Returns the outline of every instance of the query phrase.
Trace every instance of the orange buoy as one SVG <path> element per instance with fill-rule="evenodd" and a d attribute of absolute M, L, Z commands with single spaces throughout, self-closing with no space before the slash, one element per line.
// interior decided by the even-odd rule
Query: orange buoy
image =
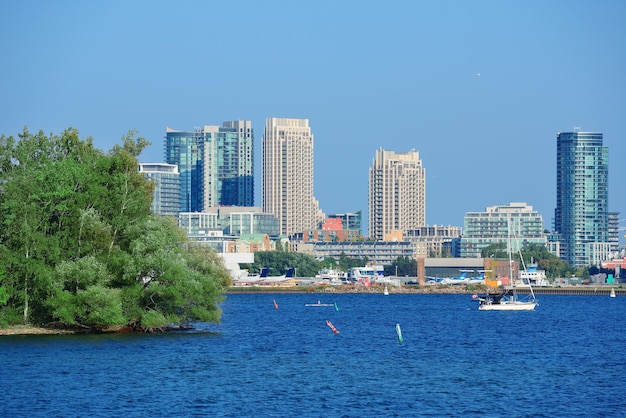
<path fill-rule="evenodd" d="M 329 320 L 326 320 L 327 325 L 328 325 L 335 334 L 339 334 L 339 332 L 333 325 Z"/>

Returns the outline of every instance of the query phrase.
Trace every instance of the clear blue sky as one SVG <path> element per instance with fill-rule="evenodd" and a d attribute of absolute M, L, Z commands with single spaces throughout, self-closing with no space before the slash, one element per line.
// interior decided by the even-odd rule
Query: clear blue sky
<path fill-rule="evenodd" d="M 378 147 L 399 152 L 417 149 L 427 171 L 427 224 L 462 225 L 464 213 L 514 201 L 525 201 L 539 211 L 550 229 L 555 205 L 556 133 L 579 127 L 584 131 L 601 131 L 610 154 L 610 209 L 626 217 L 625 173 L 626 121 L 626 2 L 622 1 L 303 1 L 4 1 L 0 3 L 0 134 L 17 135 L 24 127 L 56 134 L 71 126 L 95 140 L 96 147 L 107 150 L 132 128 L 153 143 L 139 159 L 144 162 L 163 161 L 163 140 L 166 126 L 182 130 L 235 119 L 251 120 L 255 129 L 257 206 L 260 202 L 260 146 L 266 117 L 309 118 L 315 138 L 315 194 L 326 213 L 362 210 L 367 219 L 368 169 Z"/>

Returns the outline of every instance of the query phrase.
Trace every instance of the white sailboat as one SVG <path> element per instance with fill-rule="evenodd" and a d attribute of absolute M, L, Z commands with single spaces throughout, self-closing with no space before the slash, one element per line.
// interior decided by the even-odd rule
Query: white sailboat
<path fill-rule="evenodd" d="M 610 293 L 610 297 L 614 298 L 615 296 L 616 298 L 616 294 L 614 288 L 612 288 Z"/>
<path fill-rule="evenodd" d="M 531 294 L 526 297 L 521 297 L 517 294 L 515 281 L 512 278 L 512 264 L 511 251 L 510 220 L 507 220 L 507 248 L 509 267 L 509 277 L 511 281 L 511 288 L 498 293 L 490 293 L 481 297 L 477 297 L 479 304 L 479 310 L 521 311 L 527 311 L 534 310 L 537 305 L 537 301 L 534 294 L 530 280 L 527 286 Z"/>
<path fill-rule="evenodd" d="M 389 295 L 389 293 L 387 285 L 385 285 L 383 294 L 385 295 Z"/>

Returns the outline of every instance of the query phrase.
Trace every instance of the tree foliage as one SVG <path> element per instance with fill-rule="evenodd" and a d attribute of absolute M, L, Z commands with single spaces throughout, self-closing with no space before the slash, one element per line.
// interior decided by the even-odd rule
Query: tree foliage
<path fill-rule="evenodd" d="M 402 256 L 404 257 L 399 257 L 390 265 L 384 265 L 384 274 L 388 276 L 396 276 L 396 267 L 397 269 L 397 276 L 402 276 L 417 277 L 417 260 L 413 258 Z"/>
<path fill-rule="evenodd" d="M 154 329 L 190 321 L 219 321 L 220 315 L 218 305 L 229 275 L 218 256 L 204 248 L 197 248 L 186 241 L 186 236 L 171 219 L 158 217 L 149 212 L 154 187 L 138 171 L 137 157 L 149 143 L 132 131 L 122 138 L 123 144 L 106 153 L 94 148 L 92 138 L 80 139 L 77 129 L 68 129 L 60 135 L 32 134 L 25 128 L 17 141 L 12 137 L 0 136 L 0 272 L 0 288 L 4 305 L 0 307 L 0 324 L 23 323 L 43 324 L 55 322 L 60 325 L 98 329 L 127 326 L 143 329 Z"/>

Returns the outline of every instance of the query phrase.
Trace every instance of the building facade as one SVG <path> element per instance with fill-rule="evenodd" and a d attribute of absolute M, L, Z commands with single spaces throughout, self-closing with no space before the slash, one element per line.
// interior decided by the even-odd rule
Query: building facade
<path fill-rule="evenodd" d="M 416 244 L 416 256 L 421 257 L 453 257 L 453 241 L 460 238 L 462 234 L 462 228 L 457 226 L 448 226 L 435 225 L 431 226 L 426 226 L 413 230 L 404 231 L 402 239 Z"/>
<path fill-rule="evenodd" d="M 165 158 L 167 163 L 178 165 L 180 176 L 180 212 L 199 212 L 214 206 L 223 205 L 252 206 L 254 201 L 253 154 L 253 132 L 250 120 L 224 122 L 222 127 L 214 125 L 206 125 L 193 131 L 180 131 L 166 128 L 165 147 Z"/>
<path fill-rule="evenodd" d="M 151 207 L 152 212 L 160 215 L 177 217 L 180 209 L 180 178 L 177 165 L 162 163 L 139 163 L 139 172 L 143 173 L 146 178 L 154 182 L 154 192 Z"/>
<path fill-rule="evenodd" d="M 369 239 L 381 240 L 393 230 L 414 230 L 426 225 L 425 170 L 419 157 L 419 153 L 413 150 L 406 153 L 397 153 L 380 149 L 376 153 L 369 171 Z"/>
<path fill-rule="evenodd" d="M 216 206 L 254 206 L 253 143 L 254 138 L 251 121 L 233 121 L 223 122 L 223 126 L 205 126 L 204 169 L 204 193 L 203 200 L 205 209 Z"/>
<path fill-rule="evenodd" d="M 341 219 L 343 229 L 353 230 L 357 230 L 362 235 L 362 211 L 360 210 L 356 212 L 327 215 L 328 218 L 337 218 Z"/>
<path fill-rule="evenodd" d="M 316 229 L 324 217 L 314 196 L 313 183 L 314 176 L 313 169 L 313 137 L 308 119 L 274 118 L 267 118 L 262 145 L 262 205 L 264 213 L 273 213 L 279 221 L 281 235 L 289 236 L 307 229 Z"/>
<path fill-rule="evenodd" d="M 179 226 L 187 232 L 188 236 L 197 235 L 201 236 L 213 234 L 216 231 L 225 236 L 236 237 L 247 234 L 264 234 L 273 239 L 277 239 L 279 235 L 278 226 L 278 221 L 275 215 L 261 212 L 260 208 L 256 207 L 214 207 L 202 212 L 181 212 L 179 215 Z"/>
<path fill-rule="evenodd" d="M 298 241 L 296 242 L 290 242 L 290 250 L 311 255 L 319 260 L 323 260 L 327 258 L 333 258 L 338 261 L 343 256 L 350 258 L 358 258 L 362 259 L 366 258 L 369 262 L 379 265 L 390 265 L 400 257 L 415 258 L 415 245 L 407 241 L 395 241 L 391 242 L 379 241 L 348 241 L 342 242 L 314 241 L 308 242 Z"/>
<path fill-rule="evenodd" d="M 197 129 L 193 132 L 172 130 L 168 127 L 166 130 L 166 134 L 164 146 L 165 159 L 168 164 L 173 164 L 178 166 L 180 181 L 179 212 L 197 212 L 202 211 L 203 207 L 203 160 L 205 136 L 203 130 Z"/>
<path fill-rule="evenodd" d="M 460 257 L 471 258 L 480 258 L 482 249 L 495 244 L 507 244 L 510 251 L 517 252 L 524 244 L 539 244 L 545 246 L 548 240 L 544 232 L 542 216 L 530 206 L 523 202 L 513 202 L 508 205 L 487 207 L 484 212 L 468 212 L 464 218 L 463 234 L 460 240 L 459 251 Z M 491 256 L 487 253 L 486 257 Z"/>
<path fill-rule="evenodd" d="M 610 253 L 608 215 L 608 148 L 603 145 L 603 134 L 588 132 L 562 132 L 557 134 L 557 143 L 556 204 L 554 220 L 554 230 L 562 236 L 561 248 L 561 258 L 574 267 L 584 267 L 597 264 L 597 260 L 608 259 L 609 254 L 602 254 L 606 250 Z"/>

